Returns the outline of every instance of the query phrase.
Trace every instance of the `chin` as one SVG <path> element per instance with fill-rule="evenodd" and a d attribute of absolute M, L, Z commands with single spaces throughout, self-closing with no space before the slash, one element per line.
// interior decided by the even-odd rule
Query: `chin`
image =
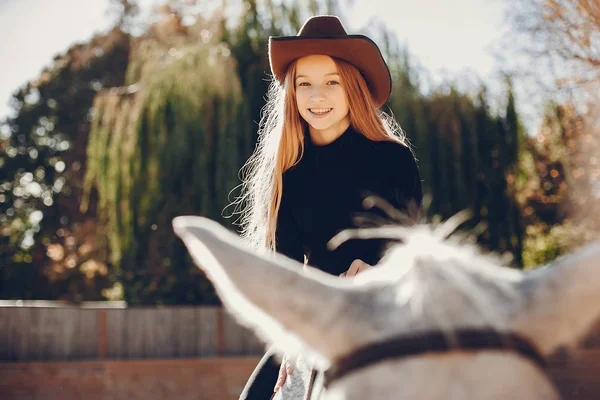
<path fill-rule="evenodd" d="M 318 121 L 320 120 L 314 121 L 314 120 L 310 122 L 309 123 L 309 124 L 313 129 L 320 130 L 320 131 L 327 130 L 331 128 L 337 124 L 339 124 L 339 121 L 333 121 L 335 122 L 327 121 Z"/>
<path fill-rule="evenodd" d="M 308 124 L 314 129 L 321 131 L 322 131 L 326 130 L 332 126 L 332 124 L 313 123 Z"/>

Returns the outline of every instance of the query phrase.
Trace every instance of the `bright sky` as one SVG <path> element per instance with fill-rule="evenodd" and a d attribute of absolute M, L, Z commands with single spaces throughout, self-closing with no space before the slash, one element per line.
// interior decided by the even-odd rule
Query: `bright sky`
<path fill-rule="evenodd" d="M 366 24 L 370 18 L 377 17 L 396 33 L 400 41 L 408 45 L 411 53 L 430 71 L 438 76 L 471 70 L 485 79 L 489 78 L 498 66 L 490 51 L 490 45 L 500 38 L 503 27 L 503 12 L 506 2 L 501 0 L 353 0 L 354 6 L 346 11 L 349 20 L 343 22 L 349 32 L 353 33 Z M 110 0 L 0 0 L 0 119 L 9 113 L 8 102 L 12 93 L 24 83 L 37 77 L 45 65 L 49 65 L 54 55 L 66 51 L 72 43 L 88 41 L 95 32 L 106 30 L 110 21 L 106 13 Z M 149 6 L 161 2 L 158 0 L 139 0 L 141 6 Z"/>

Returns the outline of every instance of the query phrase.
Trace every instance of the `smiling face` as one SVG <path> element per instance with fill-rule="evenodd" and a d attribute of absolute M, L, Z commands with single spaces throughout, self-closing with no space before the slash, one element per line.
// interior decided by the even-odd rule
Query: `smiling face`
<path fill-rule="evenodd" d="M 328 144 L 343 134 L 350 124 L 349 109 L 343 82 L 335 63 L 331 57 L 323 55 L 311 55 L 299 59 L 296 66 L 295 88 L 298 110 L 303 119 L 308 123 L 311 140 L 317 144 Z"/>

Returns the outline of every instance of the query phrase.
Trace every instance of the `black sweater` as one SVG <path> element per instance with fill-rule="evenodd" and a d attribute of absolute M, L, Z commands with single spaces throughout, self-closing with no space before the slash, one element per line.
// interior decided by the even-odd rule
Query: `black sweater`
<path fill-rule="evenodd" d="M 406 210 L 407 203 L 413 201 L 420 205 L 422 198 L 421 180 L 415 160 L 410 150 L 404 145 L 390 141 L 376 142 L 368 139 L 350 127 L 336 140 L 326 145 L 320 146 L 313 144 L 308 134 L 305 139 L 305 152 L 298 164 L 283 174 L 283 193 L 278 217 L 276 235 L 277 251 L 302 263 L 306 252 L 308 259 L 307 264 L 331 274 L 337 275 L 346 271 L 356 258 L 373 265 L 380 260 L 385 243 L 381 240 L 350 240 L 332 251 L 327 249 L 327 242 L 336 234 L 344 229 L 356 227 L 353 217 L 367 212 L 361 204 L 367 195 L 378 195 L 400 210 Z M 382 214 L 371 209 L 370 213 Z"/>

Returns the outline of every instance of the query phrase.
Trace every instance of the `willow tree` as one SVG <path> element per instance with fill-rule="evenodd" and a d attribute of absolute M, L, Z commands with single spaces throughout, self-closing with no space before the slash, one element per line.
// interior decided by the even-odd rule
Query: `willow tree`
<path fill-rule="evenodd" d="M 92 125 L 88 148 L 87 173 L 85 183 L 88 196 L 97 192 L 99 213 L 104 221 L 103 227 L 110 251 L 110 260 L 123 287 L 124 299 L 131 303 L 183 303 L 216 301 L 209 285 L 190 263 L 182 244 L 172 233 L 171 219 L 180 214 L 204 215 L 227 224 L 221 213 L 229 203 L 228 194 L 238 183 L 237 173 L 248 153 L 246 114 L 235 63 L 226 47 L 211 40 L 209 30 L 202 29 L 199 36 L 174 22 L 173 34 L 167 42 L 155 38 L 151 33 L 139 43 L 130 61 L 127 74 L 128 86 L 104 90 L 95 99 Z"/>

